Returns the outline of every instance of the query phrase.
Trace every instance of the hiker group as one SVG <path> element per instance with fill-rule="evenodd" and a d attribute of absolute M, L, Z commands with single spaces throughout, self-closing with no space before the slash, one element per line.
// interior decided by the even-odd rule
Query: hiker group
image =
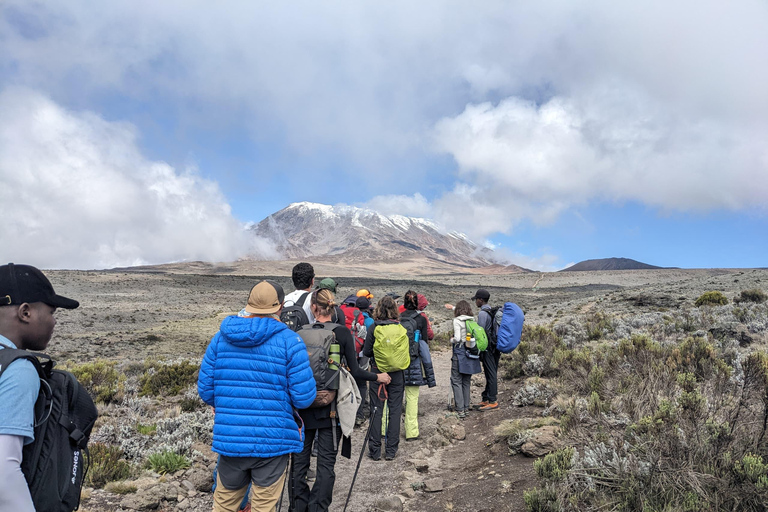
<path fill-rule="evenodd" d="M 296 290 L 286 295 L 279 283 L 263 280 L 251 288 L 246 305 L 238 314 L 226 317 L 206 349 L 199 372 L 197 393 L 214 411 L 212 450 L 220 456 L 214 474 L 214 511 L 270 511 L 282 509 L 284 490 L 288 489 L 288 511 L 327 511 L 332 504 L 337 454 L 351 459 L 351 431 L 368 423 L 355 474 L 365 453 L 374 461 L 394 459 L 398 454 L 403 410 L 406 442 L 419 439 L 418 403 L 420 386 L 437 386 L 428 343 L 435 335 L 426 313 L 427 297 L 410 289 L 401 296 L 391 291 L 373 304 L 374 295 L 364 288 L 338 302 L 336 281 L 326 277 L 316 287 L 314 268 L 306 262 L 293 267 L 292 278 Z M 79 302 L 56 294 L 44 274 L 30 265 L 0 265 L 0 505 L 0 511 L 39 512 L 77 509 L 87 462 L 87 442 L 98 415 L 93 401 L 70 373 L 53 369 L 53 361 L 41 352 L 50 341 L 56 321 L 53 315 L 57 308 L 75 309 Z M 487 381 L 479 411 L 497 409 L 497 372 L 500 353 L 512 351 L 519 341 L 524 316 L 513 302 L 496 309 L 488 305 L 490 294 L 481 288 L 472 299 L 480 311 L 476 322 L 467 300 L 447 307 L 454 310 L 451 381 L 453 399 L 450 407 L 463 419 L 472 408 L 469 395 L 471 376 L 483 370 Z M 309 467 L 313 455 L 317 460 L 315 472 Z"/>
<path fill-rule="evenodd" d="M 203 400 L 214 408 L 213 451 L 220 455 L 215 479 L 214 512 L 248 510 L 271 511 L 281 507 L 286 487 L 289 511 L 328 511 L 333 499 L 337 453 L 351 459 L 351 431 L 368 423 L 353 482 L 365 454 L 374 461 L 395 459 L 399 449 L 403 411 L 406 442 L 420 439 L 418 412 L 420 386 L 437 386 L 428 343 L 435 336 L 427 314 L 428 298 L 410 289 L 401 296 L 391 291 L 376 301 L 368 289 L 363 289 L 337 301 L 337 283 L 329 277 L 316 284 L 313 266 L 302 262 L 293 268 L 292 279 L 296 290 L 286 295 L 277 283 L 265 280 L 252 287 L 246 307 L 236 316 L 227 317 L 208 346 L 199 372 L 198 391 Z M 480 315 L 476 322 L 467 300 L 450 307 L 455 313 L 451 379 L 453 393 L 452 408 L 463 419 L 471 408 L 469 394 L 471 376 L 484 370 L 487 384 L 476 410 L 487 411 L 497 408 L 497 371 L 500 353 L 511 351 L 519 341 L 523 318 L 518 306 L 508 302 L 503 309 L 489 306 L 490 293 L 481 289 L 473 296 Z M 314 473 L 310 467 L 313 455 L 318 459 Z"/>

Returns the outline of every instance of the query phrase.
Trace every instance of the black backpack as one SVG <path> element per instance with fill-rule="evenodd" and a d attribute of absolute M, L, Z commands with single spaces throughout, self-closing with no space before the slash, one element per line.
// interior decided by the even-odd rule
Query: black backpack
<path fill-rule="evenodd" d="M 409 356 L 413 359 L 419 357 L 419 341 L 416 340 L 415 333 L 419 331 L 417 322 L 416 321 L 416 317 L 421 313 L 411 310 L 405 310 L 400 316 L 400 324 L 407 330 L 409 341 Z"/>
<path fill-rule="evenodd" d="M 503 314 L 503 310 L 501 306 L 492 306 L 488 312 L 490 316 L 491 320 L 491 328 L 485 331 L 488 338 L 489 346 L 496 348 L 497 344 L 498 331 L 501 321 Z"/>
<path fill-rule="evenodd" d="M 280 315 L 280 320 L 292 330 L 292 331 L 297 332 L 301 329 L 301 327 L 310 323 L 303 306 L 311 292 L 307 292 L 302 295 L 300 299 L 292 305 L 283 309 Z"/>
<path fill-rule="evenodd" d="M 0 350 L 0 376 L 11 363 L 18 359 L 27 359 L 35 366 L 40 378 L 40 393 L 35 406 L 34 441 L 23 448 L 22 471 L 27 481 L 34 506 L 38 512 L 70 512 L 79 508 L 81 490 L 90 460 L 87 446 L 91 432 L 99 413 L 91 397 L 70 372 L 52 369 L 56 364 L 49 356 L 18 349 L 5 348 Z"/>

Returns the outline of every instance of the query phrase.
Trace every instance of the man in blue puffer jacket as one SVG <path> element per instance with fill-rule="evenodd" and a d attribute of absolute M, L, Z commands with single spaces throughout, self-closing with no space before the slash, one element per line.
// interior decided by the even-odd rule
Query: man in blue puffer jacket
<path fill-rule="evenodd" d="M 273 510 L 282 492 L 290 453 L 300 452 L 303 447 L 303 432 L 294 410 L 310 407 L 316 395 L 316 386 L 305 345 L 299 336 L 278 320 L 285 294 L 282 288 L 274 282 L 262 281 L 252 288 L 243 315 L 227 317 L 207 348 L 199 373 L 198 392 L 203 401 L 215 408 L 212 450 L 220 455 L 216 490 L 214 494 L 214 512 L 236 512 L 251 482 L 251 507 L 252 511 Z"/>

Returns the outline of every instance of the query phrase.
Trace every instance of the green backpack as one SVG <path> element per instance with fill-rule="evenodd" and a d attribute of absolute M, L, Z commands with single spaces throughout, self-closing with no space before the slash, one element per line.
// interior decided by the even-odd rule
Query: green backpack
<path fill-rule="evenodd" d="M 409 340 L 406 328 L 398 323 L 390 324 L 376 324 L 374 332 L 374 342 L 373 346 L 374 358 L 377 368 L 382 372 L 398 371 L 407 369 L 410 365 L 409 344 Z"/>
<path fill-rule="evenodd" d="M 481 352 L 486 350 L 488 346 L 488 339 L 487 335 L 485 331 L 476 321 L 472 320 L 466 320 L 466 328 L 467 332 L 474 338 L 475 338 L 477 349 Z"/>

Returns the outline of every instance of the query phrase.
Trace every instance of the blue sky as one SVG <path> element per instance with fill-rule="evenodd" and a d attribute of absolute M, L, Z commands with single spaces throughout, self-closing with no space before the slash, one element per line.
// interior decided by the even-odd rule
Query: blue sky
<path fill-rule="evenodd" d="M 382 212 L 431 217 L 447 229 L 465 232 L 476 241 L 496 245 L 500 258 L 531 268 L 551 271 L 588 258 L 627 257 L 666 267 L 751 267 L 768 265 L 768 68 L 768 7 L 763 1 L 651 3 L 631 6 L 602 1 L 576 5 L 568 1 L 456 3 L 437 2 L 255 4 L 251 2 L 111 2 L 96 6 L 85 1 L 31 3 L 9 0 L 0 5 L 0 199 L 9 213 L 0 232 L 0 259 L 31 262 L 49 268 L 92 268 L 193 259 L 227 261 L 247 254 L 279 258 L 270 245 L 247 236 L 242 227 L 299 200 L 365 206 Z"/>

